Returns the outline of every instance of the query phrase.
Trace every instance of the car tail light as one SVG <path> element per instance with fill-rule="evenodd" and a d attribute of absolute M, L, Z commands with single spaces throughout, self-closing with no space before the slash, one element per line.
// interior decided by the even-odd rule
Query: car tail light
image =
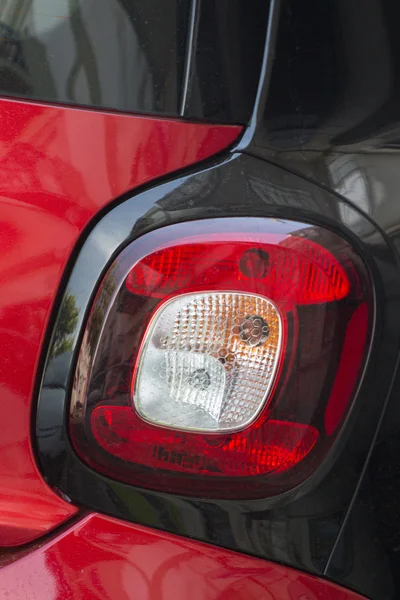
<path fill-rule="evenodd" d="M 368 350 L 373 313 L 369 280 L 364 264 L 346 240 L 322 228 L 265 219 L 230 219 L 171 226 L 144 236 L 127 247 L 111 266 L 100 285 L 84 331 L 72 393 L 70 429 L 73 446 L 84 461 L 110 477 L 144 487 L 188 495 L 235 498 L 255 498 L 281 493 L 301 483 L 322 463 L 338 435 L 351 406 Z"/>

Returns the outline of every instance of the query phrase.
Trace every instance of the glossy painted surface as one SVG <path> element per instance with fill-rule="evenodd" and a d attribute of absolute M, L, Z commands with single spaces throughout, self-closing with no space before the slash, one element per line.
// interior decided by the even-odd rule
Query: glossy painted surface
<path fill-rule="evenodd" d="M 59 498 L 45 483 L 37 468 L 31 445 L 31 405 L 35 374 L 41 346 L 52 307 L 64 269 L 81 232 L 98 211 L 122 194 L 135 187 L 218 152 L 231 143 L 240 132 L 239 127 L 219 127 L 112 114 L 4 100 L 0 101 L 0 282 L 0 344 L 1 350 L 0 373 L 0 403 L 1 425 L 0 452 L 0 546 L 25 543 L 57 525 L 75 513 L 75 509 Z M 107 247 L 107 233 L 102 244 Z"/>
<path fill-rule="evenodd" d="M 323 580 L 293 570 L 286 567 L 152 530 L 131 525 L 93 513 L 65 533 L 16 562 L 5 567 L 0 572 L 0 597 L 16 600 L 34 599 L 39 600 L 186 600 L 190 598 L 194 600 L 290 600 L 361 600 L 361 596 Z"/>
<path fill-rule="evenodd" d="M 393 600 L 400 595 L 399 443 L 398 380 L 391 386 L 399 348 L 399 266 L 392 250 L 400 247 L 399 185 L 399 119 L 398 3 L 394 0 L 328 0 L 316 11 L 311 0 L 282 2 L 277 52 L 269 97 L 251 144 L 244 150 L 301 172 L 346 197 L 355 207 L 287 173 L 265 166 L 233 161 L 228 169 L 214 169 L 165 188 L 162 196 L 143 193 L 93 235 L 74 285 L 79 301 L 78 322 L 105 261 L 120 243 L 134 235 L 174 221 L 214 216 L 250 215 L 310 219 L 348 234 L 364 254 L 375 280 L 378 305 L 375 353 L 342 442 L 330 464 L 295 496 L 257 504 L 212 503 L 129 488 L 85 470 L 70 453 L 59 417 L 66 395 L 66 380 L 75 331 L 67 332 L 66 362 L 50 365 L 42 395 L 47 417 L 39 422 L 41 456 L 48 481 L 87 505 L 125 518 L 291 564 L 347 583 L 375 600 Z M 0 445 L 0 545 L 26 542 L 62 522 L 75 511 L 50 490 L 37 470 L 30 442 L 30 401 L 39 352 L 61 276 L 81 231 L 106 204 L 133 187 L 216 152 L 234 140 L 240 129 L 203 128 L 184 124 L 4 101 L 0 101 L 0 282 L 1 329 L 0 398 L 2 433 Z M 26 86 L 45 82 L 44 97 L 126 109 L 159 110 L 178 106 L 181 55 L 165 66 L 166 53 L 152 55 L 146 28 L 138 28 L 117 55 L 135 47 L 135 74 L 148 73 L 143 94 L 124 95 L 124 77 L 132 78 L 133 71 L 120 59 L 118 72 L 105 73 L 101 65 L 110 64 L 110 44 L 95 43 L 98 61 L 87 61 L 87 45 L 56 93 L 48 76 L 57 61 L 57 51 L 40 62 L 41 45 L 67 29 L 78 39 L 87 39 L 80 14 L 63 23 L 63 14 L 34 15 L 25 53 L 11 30 L 2 31 L 0 47 L 0 81 L 10 93 L 33 94 Z M 158 535 L 127 524 L 114 524 L 106 517 L 92 516 L 50 544 L 0 571 L 0 591 L 19 597 L 67 598 L 128 597 L 141 590 L 136 568 L 143 554 L 146 564 L 141 570 L 151 583 L 151 600 L 159 594 L 160 569 L 153 578 Z M 201 29 L 201 14 L 197 53 L 193 53 L 194 77 L 187 87 L 186 115 L 224 119 L 247 113 L 254 94 L 258 67 L 250 70 L 261 55 L 250 56 L 243 15 L 237 2 L 227 29 L 226 3 L 192 3 L 214 12 L 212 20 L 220 46 Z M 329 598 L 327 587 L 310 588 L 309 577 L 298 590 L 287 570 L 262 563 L 263 574 L 277 573 L 281 583 L 273 591 L 251 586 L 234 581 L 234 590 L 208 586 L 203 597 L 250 598 L 263 594 L 275 599 Z M 226 584 L 227 552 L 211 546 L 201 578 L 191 564 L 190 595 L 206 581 L 218 561 Z M 160 563 L 173 582 L 170 595 L 175 598 L 185 577 L 181 568 L 170 569 L 167 534 L 161 534 Z M 349 511 L 386 399 L 391 399 L 362 487 Z M 29 54 L 44 69 L 23 78 L 24 60 Z M 225 54 L 233 32 L 244 33 L 236 55 Z M 184 544 L 185 556 L 200 553 L 189 540 L 179 540 L 179 551 L 172 551 L 172 563 Z M 138 18 L 121 19 L 122 3 L 115 4 L 113 22 L 124 27 Z M 86 34 L 104 16 L 101 9 L 86 20 Z M 251 558 L 234 555 L 236 573 Z M 18 5 L 38 12 L 40 1 Z M 349 599 L 349 594 L 335 589 L 332 598 Z M 61 3 L 84 8 L 84 1 Z M 232 56 L 237 76 L 230 80 Z M 4 11 L 16 3 L 3 1 Z M 160 22 L 157 10 L 150 22 Z M 107 11 L 112 3 L 99 1 Z M 150 561 L 142 550 L 150 547 Z M 267 4 L 261 0 L 254 12 Z"/>
<path fill-rule="evenodd" d="M 378 226 L 400 259 L 400 134 L 400 73 L 398 24 L 400 15 L 400 6 L 397 0 L 328 0 L 313 11 L 311 1 L 288 0 L 282 3 L 275 49 L 270 54 L 271 82 L 265 78 L 263 88 L 268 101 L 259 107 L 261 115 L 246 151 L 281 164 L 287 169 L 299 172 L 345 198 L 349 205 L 342 207 L 342 218 L 350 220 L 352 229 L 358 232 L 365 228 L 352 211 L 354 206 L 368 218 L 372 226 Z M 400 597 L 400 415 L 399 408 L 400 378 L 398 373 L 388 397 L 377 391 L 376 401 L 382 405 L 381 422 L 370 459 L 364 466 L 363 476 L 324 571 L 331 577 L 353 587 L 375 600 L 394 600 Z M 391 317 L 392 339 L 398 339 L 400 303 L 396 290 L 399 279 L 396 275 L 392 282 L 392 299 L 397 308 Z"/>
<path fill-rule="evenodd" d="M 70 351 L 58 356 L 50 349 L 38 407 L 37 425 L 38 447 L 43 470 L 50 482 L 78 503 L 88 508 L 138 523 L 290 565 L 320 575 L 327 565 L 360 477 L 394 373 L 400 340 L 400 324 L 395 321 L 398 310 L 397 299 L 400 295 L 400 269 L 394 254 L 381 233 L 360 213 L 335 196 L 293 174 L 260 160 L 235 153 L 231 158 L 215 162 L 204 169 L 151 188 L 125 201 L 106 214 L 91 231 L 76 260 L 61 305 L 60 316 L 67 314 L 72 294 L 78 309 L 78 321 L 70 339 L 72 351 L 78 347 L 78 337 L 92 292 L 105 267 L 108 257 L 136 237 L 169 224 L 184 222 L 188 232 L 197 225 L 186 223 L 207 217 L 269 217 L 272 223 L 288 219 L 320 225 L 346 237 L 365 260 L 375 284 L 376 320 L 371 357 L 352 410 L 326 461 L 302 485 L 288 493 L 260 500 L 224 500 L 179 496 L 171 493 L 130 486 L 101 475 L 83 464 L 72 450 L 68 439 L 65 416 L 70 397 L 68 381 L 74 367 Z M 99 253 L 98 249 L 107 235 L 107 253 Z"/>
<path fill-rule="evenodd" d="M 400 16 L 400 6 L 396 0 L 327 0 L 314 12 L 312 0 L 300 3 L 295 0 L 281 1 L 281 12 L 277 34 L 276 51 L 262 125 L 256 134 L 256 146 L 265 147 L 281 156 L 300 149 L 316 153 L 336 148 L 342 150 L 356 149 L 360 151 L 398 149 L 399 145 L 400 112 L 399 108 L 400 80 L 399 41 L 397 23 Z M 314 157 L 306 154 L 303 160 L 312 162 Z"/>

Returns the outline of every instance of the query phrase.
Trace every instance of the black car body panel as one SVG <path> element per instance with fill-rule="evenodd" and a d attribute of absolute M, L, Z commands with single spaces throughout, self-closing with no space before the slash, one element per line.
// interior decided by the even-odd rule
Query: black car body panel
<path fill-rule="evenodd" d="M 319 4 L 318 10 L 313 10 L 310 2 L 300 3 L 290 1 L 282 2 L 275 56 L 267 101 L 263 108 L 263 116 L 246 151 L 269 160 L 318 183 L 321 187 L 339 194 L 376 224 L 395 253 L 399 254 L 399 200 L 400 170 L 399 139 L 400 124 L 399 95 L 400 83 L 399 40 L 397 29 L 400 5 L 394 0 L 342 1 L 329 1 Z M 328 576 L 373 598 L 397 598 L 400 593 L 399 565 L 400 555 L 399 485 L 400 453 L 399 439 L 400 418 L 398 399 L 400 380 L 396 378 L 366 469 L 325 571 Z M 393 322 L 393 337 L 397 336 L 398 319 L 395 315 Z M 393 292 L 398 284 L 393 280 Z"/>

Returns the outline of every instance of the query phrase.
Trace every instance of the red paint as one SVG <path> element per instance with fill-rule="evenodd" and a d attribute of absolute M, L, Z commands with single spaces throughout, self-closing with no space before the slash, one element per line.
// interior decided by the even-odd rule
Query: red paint
<path fill-rule="evenodd" d="M 241 127 L 205 125 L 55 106 L 0 99 L 0 320 L 0 403 L 1 425 L 0 448 L 0 546 L 10 546 L 28 542 L 56 526 L 75 513 L 76 509 L 63 501 L 48 488 L 37 468 L 30 441 L 31 407 L 34 379 L 41 346 L 50 312 L 66 264 L 81 232 L 97 212 L 117 197 L 139 185 L 217 153 L 232 143 L 240 133 Z"/>
<path fill-rule="evenodd" d="M 51 542 L 0 571 L 0 596 L 20 600 L 31 598 L 38 600 L 188 600 L 282 600 L 362 600 L 361 596 L 323 580 L 277 564 L 175 536 L 128 524 L 101 515 L 91 515 Z"/>

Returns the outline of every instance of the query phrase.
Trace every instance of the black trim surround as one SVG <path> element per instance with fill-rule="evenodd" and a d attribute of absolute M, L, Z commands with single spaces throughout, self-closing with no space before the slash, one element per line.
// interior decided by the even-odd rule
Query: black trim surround
<path fill-rule="evenodd" d="M 77 504 L 134 522 L 270 559 L 321 574 L 329 559 L 360 478 L 394 374 L 399 348 L 400 331 L 392 331 L 400 289 L 400 274 L 398 265 L 384 237 L 370 220 L 342 199 L 280 168 L 248 156 L 235 154 L 223 161 L 213 161 L 200 172 L 192 172 L 137 194 L 115 206 L 95 225 L 85 240 L 70 271 L 57 312 L 62 310 L 63 300 L 73 294 L 79 313 L 78 323 L 69 340 L 73 351 L 51 359 L 51 345 L 45 348 L 44 368 L 40 378 L 36 429 L 38 457 L 47 482 Z M 169 224 L 208 218 L 264 217 L 302 221 L 328 228 L 348 239 L 367 263 L 375 288 L 376 322 L 371 356 L 352 411 L 341 435 L 329 458 L 305 484 L 285 495 L 266 500 L 243 501 L 211 500 L 175 496 L 134 487 L 114 481 L 96 473 L 82 463 L 71 448 L 66 425 L 71 382 L 83 327 L 94 292 L 102 275 L 117 253 L 137 237 Z"/>

